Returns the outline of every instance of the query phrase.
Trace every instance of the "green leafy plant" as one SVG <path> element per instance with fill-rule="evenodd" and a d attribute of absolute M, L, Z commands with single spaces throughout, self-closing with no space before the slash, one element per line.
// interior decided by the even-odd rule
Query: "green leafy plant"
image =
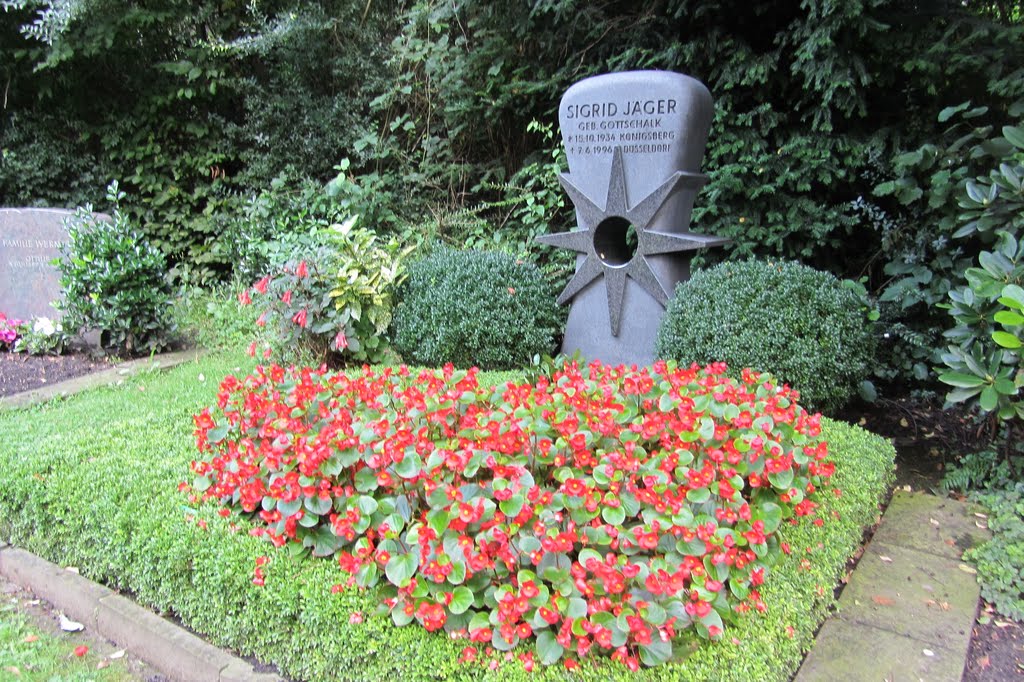
<path fill-rule="evenodd" d="M 383 609 L 399 627 L 412 622 L 506 652 L 523 641 L 535 641 L 534 650 L 519 655 L 527 670 L 561 661 L 569 670 L 599 651 L 633 670 L 669 661 L 676 640 L 686 632 L 717 641 L 742 612 L 767 609 L 759 592 L 777 558 L 791 551 L 785 539 L 789 526 L 816 516 L 821 494 L 835 469 L 820 433 L 820 417 L 800 409 L 790 388 L 776 386 L 771 378 L 745 369 L 738 380 L 725 377 L 725 364 L 684 368 L 660 361 L 651 369 L 610 368 L 594 362 L 585 370 L 569 363 L 535 384 L 510 382 L 487 390 L 476 381 L 477 370 L 366 371 L 353 378 L 304 369 L 261 368 L 244 380 L 229 376 L 222 384 L 217 407 L 195 415 L 197 445 L 204 459 L 192 463 L 194 491 L 261 522 L 256 531 L 274 543 L 335 558 L 353 583 L 368 589 L 381 585 Z M 266 575 L 258 562 L 252 582 L 263 586 Z"/>
<path fill-rule="evenodd" d="M 62 321 L 42 317 L 37 317 L 22 324 L 19 329 L 19 335 L 14 345 L 13 352 L 21 352 L 33 355 L 42 355 L 46 354 L 59 355 L 64 351 L 66 345 L 70 339 L 64 331 Z"/>
<path fill-rule="evenodd" d="M 868 374 L 875 344 L 870 318 L 874 316 L 857 284 L 846 286 L 830 274 L 792 262 L 751 261 L 723 264 L 696 272 L 690 280 L 680 283 L 668 305 L 658 336 L 657 354 L 684 362 L 724 361 L 730 365 L 768 371 L 797 389 L 805 403 L 821 410 L 836 410 L 857 393 Z"/>
<path fill-rule="evenodd" d="M 248 534 L 263 521 L 252 522 L 213 504 L 197 505 L 175 490 L 196 454 L 190 416 L 215 403 L 219 376 L 251 372 L 252 362 L 242 353 L 214 352 L 171 370 L 128 377 L 123 384 L 33 409 L 0 412 L 0 539 L 63 565 L 74 565 L 91 579 L 132 594 L 137 603 L 171 614 L 218 646 L 248 652 L 262 662 L 277 664 L 283 676 L 314 682 L 333 682 L 342 670 L 350 677 L 375 680 L 468 680 L 488 676 L 514 681 L 565 678 L 557 667 L 526 674 L 518 660 L 506 661 L 504 651 L 488 656 L 483 646 L 474 664 L 457 661 L 467 642 L 428 632 L 422 627 L 395 627 L 389 615 L 374 615 L 377 591 L 345 587 L 336 562 L 270 551 L 266 540 Z M 585 679 L 615 682 L 788 681 L 795 673 L 819 626 L 835 607 L 832 589 L 844 574 L 847 561 L 861 544 L 864 529 L 874 523 L 892 477 L 894 450 L 888 441 L 849 424 L 822 419 L 822 435 L 837 466 L 831 482 L 843 495 L 822 494 L 820 513 L 828 522 L 824 529 L 809 523 L 782 527 L 793 553 L 781 556 L 760 591 L 767 610 L 739 617 L 729 631 L 743 646 L 709 643 L 683 651 L 664 665 L 635 672 L 606 658 L 591 657 L 578 675 Z M 508 373 L 480 373 L 480 384 L 501 385 L 516 379 Z M 264 556 L 265 586 L 253 586 L 254 566 Z M 105 425 L 100 438 L 96 424 Z"/>
<path fill-rule="evenodd" d="M 536 266 L 498 252 L 460 251 L 438 246 L 429 256 L 411 265 L 408 280 L 402 288 L 395 314 L 393 337 L 395 348 L 408 362 L 436 366 L 452 363 L 460 367 L 478 366 L 487 369 L 503 369 L 526 366 L 534 355 L 551 353 L 560 330 L 562 314 L 555 302 L 553 291 Z"/>
<path fill-rule="evenodd" d="M 108 188 L 108 200 L 115 208 L 110 222 L 94 216 L 89 206 L 80 208 L 68 225 L 69 241 L 62 248 L 58 265 L 64 298 L 59 305 L 65 314 L 64 322 L 67 329 L 77 332 L 99 330 L 100 344 L 105 351 L 131 355 L 164 349 L 169 343 L 174 326 L 170 315 L 171 295 L 164 254 L 134 229 L 127 214 L 118 209 L 118 203 L 124 196 L 115 180 Z"/>
<path fill-rule="evenodd" d="M 270 347 L 293 360 L 302 349 L 309 351 L 317 361 L 325 361 L 331 353 L 350 360 L 379 362 L 387 348 L 385 336 L 392 317 L 392 299 L 394 290 L 405 278 L 404 259 L 410 254 L 393 239 L 383 244 L 370 230 L 355 227 L 358 218 L 352 217 L 344 222 L 314 232 L 313 246 L 301 242 L 293 249 L 290 259 L 274 274 L 265 276 L 239 295 L 243 304 L 252 302 L 251 294 L 266 300 L 266 307 L 256 324 L 266 327 Z"/>

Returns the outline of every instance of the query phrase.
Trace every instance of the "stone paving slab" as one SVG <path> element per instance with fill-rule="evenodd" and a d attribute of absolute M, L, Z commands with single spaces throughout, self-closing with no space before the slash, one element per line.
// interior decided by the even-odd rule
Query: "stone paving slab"
<path fill-rule="evenodd" d="M 821 681 L 840 682 L 959 682 L 965 661 L 958 652 L 936 647 L 930 648 L 917 640 L 871 626 L 832 618 L 821 629 L 814 647 L 806 658 L 795 682 Z"/>
<path fill-rule="evenodd" d="M 0 398 L 0 411 L 24 408 L 43 403 L 55 398 L 68 396 L 90 389 L 118 384 L 134 374 L 146 371 L 158 371 L 168 369 L 184 363 L 194 361 L 201 355 L 203 351 L 187 350 L 124 362 L 110 368 L 39 388 Z"/>
<path fill-rule="evenodd" d="M 188 631 L 102 586 L 25 551 L 0 543 L 0 574 L 36 594 L 106 638 L 124 647 L 172 680 L 183 682 L 278 682 L 282 679 L 276 675 L 256 672 L 249 663 L 207 642 Z"/>
<path fill-rule="evenodd" d="M 872 540 L 890 546 L 900 546 L 945 557 L 959 562 L 965 550 L 988 539 L 988 530 L 979 527 L 980 519 L 974 515 L 975 507 L 955 500 L 923 494 L 913 494 L 897 491 L 885 513 L 887 517 L 891 514 L 899 523 L 882 523 Z"/>
<path fill-rule="evenodd" d="M 980 594 L 973 570 L 960 560 L 963 549 L 984 540 L 987 532 L 978 526 L 972 506 L 926 494 L 897 491 L 839 600 L 839 613 L 824 624 L 796 677 L 795 682 L 854 680 L 956 682 L 962 678 Z"/>
<path fill-rule="evenodd" d="M 842 595 L 838 617 L 843 620 L 876 627 L 926 643 L 955 649 L 968 646 L 978 598 L 978 589 L 975 576 L 960 569 L 958 562 L 910 549 L 886 546 L 873 541 L 863 555 Z M 966 619 L 963 614 L 970 614 L 972 618 Z"/>

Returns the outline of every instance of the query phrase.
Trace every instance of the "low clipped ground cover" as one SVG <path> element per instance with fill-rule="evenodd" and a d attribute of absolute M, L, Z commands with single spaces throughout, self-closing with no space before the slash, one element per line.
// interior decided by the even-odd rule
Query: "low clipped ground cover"
<path fill-rule="evenodd" d="M 416 588 L 406 581 L 422 566 L 404 567 L 379 560 L 379 545 L 368 556 L 358 545 L 357 533 L 342 550 L 352 563 L 341 573 L 337 562 L 308 556 L 301 542 L 287 543 L 301 551 L 274 550 L 264 539 L 255 535 L 289 536 L 287 520 L 241 518 L 216 504 L 192 504 L 176 489 L 184 473 L 196 457 L 191 419 L 206 405 L 221 404 L 210 416 L 229 410 L 230 385 L 219 400 L 213 378 L 246 372 L 245 359 L 224 354 L 159 376 L 141 377 L 117 389 L 98 391 L 32 411 L 0 414 L 0 426 L 7 435 L 0 445 L 0 537 L 62 563 L 78 565 L 85 575 L 129 591 L 141 602 L 174 614 L 216 643 L 275 662 L 288 674 L 307 679 L 477 679 L 482 672 L 503 679 L 563 677 L 563 666 L 535 666 L 532 675 L 521 660 L 531 650 L 524 642 L 509 652 L 489 651 L 504 623 L 491 622 L 490 642 L 473 642 L 414 627 L 396 627 L 390 615 L 375 613 L 382 599 L 394 599 L 398 613 L 417 617 L 415 604 L 410 615 L 403 602 L 420 599 L 415 591 L 425 585 L 426 598 L 453 591 L 453 602 L 443 608 L 445 623 L 473 611 L 486 613 L 488 622 L 513 612 L 502 608 L 504 594 L 498 586 L 455 614 L 467 602 L 460 602 L 453 610 L 454 592 L 450 574 L 435 582 L 430 573 L 444 574 L 443 561 L 433 571 L 425 561 Z M 702 575 L 691 565 L 688 587 L 696 587 L 697 600 L 688 591 L 676 607 L 670 598 L 629 605 L 647 626 L 675 615 L 678 633 L 670 661 L 635 673 L 621 663 L 597 656 L 580 656 L 578 637 L 591 636 L 595 653 L 600 647 L 601 632 L 572 632 L 579 616 L 573 616 L 570 627 L 573 649 L 562 660 L 580 660 L 575 675 L 582 679 L 788 679 L 832 602 L 832 592 L 845 562 L 859 543 L 863 527 L 875 520 L 878 502 L 890 479 L 894 452 L 886 442 L 850 425 L 821 420 L 821 438 L 827 441 L 834 474 L 819 496 L 818 518 L 824 522 L 791 524 L 784 519 L 771 537 L 765 537 L 764 547 L 786 543 L 793 551 L 778 552 L 778 560 L 757 588 L 764 611 L 733 615 L 735 609 L 719 609 L 724 598 L 727 607 L 750 602 L 733 592 L 733 585 L 744 586 L 749 574 L 742 572 L 720 576 L 716 567 Z M 527 467 L 535 482 L 553 477 L 559 488 L 548 502 L 529 500 L 529 489 L 520 473 L 518 490 L 509 471 L 502 476 L 484 459 L 475 476 L 489 492 L 476 498 L 486 508 L 488 499 L 496 506 L 494 525 L 480 534 L 491 533 L 484 544 L 474 542 L 472 556 L 488 554 L 495 561 L 495 571 L 503 572 L 501 552 L 512 550 L 513 541 L 503 548 L 495 530 L 511 537 L 532 525 L 511 529 L 528 504 L 541 516 L 563 512 L 562 529 L 554 537 L 568 530 L 570 520 L 587 537 L 587 523 L 571 518 L 596 512 L 588 508 L 588 498 L 566 494 L 579 489 L 575 480 L 580 477 L 586 487 L 600 489 L 604 480 L 595 463 L 589 478 L 562 473 L 565 469 L 587 468 L 575 459 L 585 449 L 568 446 L 561 462 L 536 462 L 536 468 Z M 603 564 L 619 571 L 633 588 L 640 574 L 627 578 L 620 561 L 648 558 L 670 549 L 644 546 L 649 542 L 644 532 L 636 536 L 625 519 L 619 544 L 596 534 L 593 543 L 601 550 L 596 557 L 576 551 L 577 562 L 591 576 L 604 571 L 605 579 L 589 580 L 589 588 L 596 592 L 587 596 L 588 580 L 581 586 L 569 566 L 568 577 L 555 574 L 566 567 L 556 559 L 553 573 L 539 566 L 510 571 L 506 564 L 504 573 L 528 601 L 537 597 L 518 571 L 532 570 L 539 593 L 542 586 L 551 594 L 580 592 L 591 607 L 603 598 L 627 608 L 622 592 L 598 558 L 615 555 L 612 564 Z M 715 642 L 701 641 L 688 635 L 709 614 L 697 602 L 707 602 L 723 619 L 724 633 Z M 362 522 L 351 518 L 352 507 L 316 515 L 327 520 L 319 526 L 296 524 L 295 537 L 316 539 L 335 513 L 335 522 Z M 716 508 L 729 509 L 729 501 L 737 501 L 715 482 L 716 490 L 696 485 L 688 490 L 707 490 L 708 500 L 694 504 L 708 504 L 714 496 Z M 540 606 L 527 610 L 531 629 L 552 632 L 557 641 L 566 620 L 540 626 Z M 397 450 L 384 453 L 383 438 L 361 431 L 356 438 L 370 445 L 363 454 L 395 457 Z M 621 509 L 628 519 L 637 519 L 634 527 L 658 520 L 650 515 L 659 513 L 656 502 L 642 509 Z M 427 514 L 445 506 L 430 495 L 407 498 L 412 512 L 414 500 Z M 247 431 L 214 433 L 214 439 L 225 448 L 247 437 Z M 377 486 L 386 511 L 387 486 L 365 473 L 361 482 L 348 485 Z M 448 513 L 448 531 L 457 519 L 469 528 L 480 523 L 475 505 L 465 520 Z M 369 584 L 372 564 L 376 568 L 379 585 L 371 589 L 345 585 L 349 578 Z M 416 451 L 415 436 L 401 453 L 415 454 L 424 468 L 433 453 Z M 355 507 L 372 518 L 371 505 L 361 499 L 373 490 L 355 491 Z M 552 422 L 565 423 L 571 404 L 549 407 L 560 415 Z M 583 446 L 598 444 L 607 435 L 589 429 L 593 442 L 582 436 Z M 786 487 L 767 483 L 761 493 L 778 497 Z M 717 383 L 718 374 L 695 373 L 694 380 Z M 306 422 L 308 411 L 276 417 Z M 529 419 L 507 398 L 512 418 Z M 630 651 L 645 657 L 642 641 L 632 640 Z M 639 628 L 623 633 L 607 627 L 620 640 L 623 634 L 636 639 Z M 220 424 L 201 426 L 208 441 Z M 392 475 L 410 485 L 413 478 L 396 471 Z M 600 392 L 575 391 L 596 401 Z M 579 603 L 566 599 L 564 616 Z M 453 377 L 447 385 L 453 386 L 471 375 Z M 723 582 L 718 590 L 709 589 L 708 580 Z M 644 576 L 641 589 L 656 593 Z M 790 410 L 783 400 L 775 403 L 780 412 Z M 466 581 L 479 571 L 468 564 Z M 598 506 L 598 519 L 613 505 Z M 695 444 L 704 425 L 697 419 Z M 397 502 L 394 514 L 407 523 Z M 454 401 L 469 411 L 475 403 Z M 358 377 L 337 381 L 354 386 Z M 293 390 L 303 391 L 301 374 Z M 553 546 L 546 553 L 569 554 Z M 477 424 L 478 431 L 488 432 L 487 424 Z M 724 544 L 726 535 L 711 534 Z M 557 511 L 559 494 L 565 508 Z M 420 539 L 430 524 L 420 526 Z M 371 443 L 382 443 L 378 454 Z M 652 630 L 652 642 L 662 637 Z M 636 414 L 645 410 L 641 399 Z M 683 614 L 695 627 L 688 629 Z"/>

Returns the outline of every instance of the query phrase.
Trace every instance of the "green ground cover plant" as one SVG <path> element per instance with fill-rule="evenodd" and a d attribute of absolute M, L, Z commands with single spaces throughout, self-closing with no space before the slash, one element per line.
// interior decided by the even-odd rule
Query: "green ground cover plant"
<path fill-rule="evenodd" d="M 177 488 L 195 455 L 192 416 L 214 401 L 220 377 L 252 371 L 251 360 L 240 354 L 217 354 L 163 374 L 138 377 L 119 387 L 99 390 L 37 408 L 0 413 L 0 428 L 6 435 L 0 447 L 0 537 L 57 562 L 78 565 L 86 576 L 132 593 L 141 603 L 174 614 L 215 643 L 277 663 L 285 673 L 300 679 L 479 679 L 481 667 L 459 661 L 466 643 L 417 628 L 396 628 L 388 617 L 373 615 L 377 593 L 344 587 L 345 577 L 335 562 L 290 555 L 249 534 L 250 523 L 218 514 L 215 506 L 191 506 Z M 584 665 L 577 672 L 579 679 L 785 680 L 793 673 L 833 601 L 832 590 L 867 526 L 877 517 L 877 505 L 891 479 L 894 452 L 887 442 L 849 425 L 823 419 L 822 431 L 837 466 L 832 482 L 842 495 L 823 495 L 821 513 L 827 522 L 823 529 L 807 523 L 782 531 L 793 552 L 782 556 L 762 591 L 766 612 L 746 615 L 730 630 L 731 638 L 678 653 L 681 660 L 636 673 L 610 661 L 598 666 Z M 518 660 L 497 656 L 491 676 L 501 679 L 560 679 L 562 668 L 540 668 L 529 677 Z"/>

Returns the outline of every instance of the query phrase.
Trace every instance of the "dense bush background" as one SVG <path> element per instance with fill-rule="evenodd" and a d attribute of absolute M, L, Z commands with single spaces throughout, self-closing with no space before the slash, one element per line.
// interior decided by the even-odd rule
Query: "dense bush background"
<path fill-rule="evenodd" d="M 867 377 L 874 354 L 874 335 L 856 294 L 829 274 L 792 261 L 752 261 L 726 263 L 695 273 L 692 279 L 679 284 L 666 310 L 657 341 L 658 357 L 678 359 L 681 363 L 724 361 L 734 370 L 747 367 L 770 372 L 800 392 L 803 405 L 833 413 L 856 394 L 859 383 Z"/>
<path fill-rule="evenodd" d="M 408 281 L 401 287 L 393 323 L 395 348 L 409 364 L 438 367 L 450 363 L 462 368 L 476 366 L 486 369 L 510 369 L 527 366 L 535 355 L 547 355 L 556 353 L 556 339 L 560 334 L 564 316 L 555 301 L 555 294 L 536 266 L 499 252 L 461 251 L 440 247 L 410 267 Z"/>
<path fill-rule="evenodd" d="M 1021 1 L 795 0 L 753 4 L 731 0 L 643 0 L 639 2 L 556 0 L 498 3 L 481 0 L 271 0 L 256 3 L 118 2 L 111 0 L 4 0 L 0 21 L 0 204 L 73 206 L 90 199 L 103 210 L 102 189 L 115 176 L 133 199 L 126 210 L 174 265 L 177 279 L 203 283 L 230 278 L 239 264 L 237 214 L 279 177 L 321 186 L 339 179 L 358 196 L 364 224 L 411 239 L 425 234 L 452 243 L 528 253 L 554 278 L 567 279 L 569 268 L 550 250 L 526 246 L 538 232 L 562 230 L 573 220 L 553 182 L 559 139 L 543 134 L 555 121 L 559 97 L 573 82 L 601 72 L 640 69 L 682 70 L 705 82 L 715 97 L 716 115 L 704 165 L 711 178 L 694 211 L 695 229 L 734 240 L 709 258 L 757 255 L 797 259 L 843 277 L 864 278 L 868 290 L 883 297 L 882 319 L 888 338 L 878 378 L 903 383 L 929 379 L 937 333 L 946 321 L 935 309 L 985 242 L 955 236 L 947 229 L 964 197 L 963 180 L 998 167 L 1000 128 L 1019 119 L 1024 98 L 1024 13 Z"/>

